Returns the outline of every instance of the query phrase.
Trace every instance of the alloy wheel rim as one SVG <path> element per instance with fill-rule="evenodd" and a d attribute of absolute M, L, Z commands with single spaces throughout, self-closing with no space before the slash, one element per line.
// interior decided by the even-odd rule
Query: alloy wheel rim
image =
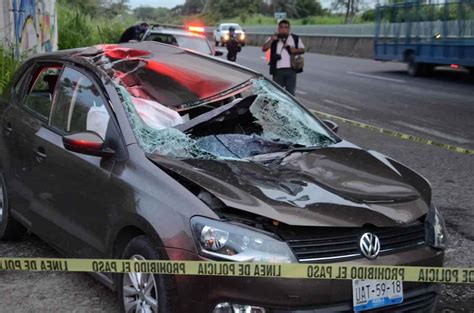
<path fill-rule="evenodd" d="M 154 313 L 158 312 L 158 291 L 154 275 L 150 273 L 131 272 L 131 273 L 123 273 L 123 299 L 125 312 L 130 313 L 134 312 L 137 313 Z M 146 260 L 142 255 L 135 255 L 130 258 L 132 260 Z"/>

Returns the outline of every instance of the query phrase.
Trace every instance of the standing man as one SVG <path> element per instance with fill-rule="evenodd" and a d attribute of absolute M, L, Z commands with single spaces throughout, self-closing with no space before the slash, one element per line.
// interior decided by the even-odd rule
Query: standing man
<path fill-rule="evenodd" d="M 302 69 L 296 70 L 291 67 L 291 55 L 305 54 L 304 45 L 301 39 L 296 35 L 290 33 L 290 24 L 288 20 L 281 20 L 278 24 L 278 32 L 268 38 L 262 47 L 262 51 L 267 52 L 270 48 L 270 74 L 273 75 L 273 80 L 293 95 L 295 95 L 296 85 L 296 74 L 302 72 Z"/>
<path fill-rule="evenodd" d="M 143 36 L 148 29 L 148 24 L 146 23 L 142 23 L 140 24 L 134 25 L 126 29 L 119 39 L 119 43 L 123 43 L 128 42 L 131 40 L 135 40 L 140 41 L 142 36 Z"/>
<path fill-rule="evenodd" d="M 228 52 L 227 55 L 227 60 L 234 62 L 236 62 L 237 54 L 237 53 L 241 51 L 241 46 L 235 37 L 235 28 L 230 26 L 229 31 L 229 38 L 227 42 L 226 43 L 226 47 Z"/>

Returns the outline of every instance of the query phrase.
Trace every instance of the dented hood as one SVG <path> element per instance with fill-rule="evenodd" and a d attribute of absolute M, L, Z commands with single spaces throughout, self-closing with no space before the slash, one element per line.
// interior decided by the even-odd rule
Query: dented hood
<path fill-rule="evenodd" d="M 426 213 L 428 208 L 415 187 L 407 183 L 394 168 L 376 158 L 366 151 L 356 148 L 327 147 L 310 152 L 295 152 L 276 164 L 270 166 L 254 162 L 219 160 L 190 159 L 180 160 L 154 155 L 147 155 L 151 160 L 160 166 L 197 184 L 217 197 L 227 206 L 261 215 L 290 225 L 311 226 L 321 226 L 358 227 L 369 224 L 377 226 L 393 226 L 412 222 Z"/>

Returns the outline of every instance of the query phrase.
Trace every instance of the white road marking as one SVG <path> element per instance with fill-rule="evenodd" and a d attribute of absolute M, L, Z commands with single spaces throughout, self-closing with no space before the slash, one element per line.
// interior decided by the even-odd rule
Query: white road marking
<path fill-rule="evenodd" d="M 333 105 L 341 107 L 354 111 L 359 111 L 359 109 L 343 104 L 327 99 L 324 99 L 323 102 Z"/>
<path fill-rule="evenodd" d="M 363 77 L 367 78 L 383 80 L 388 81 L 401 83 L 405 83 L 407 81 L 403 80 L 395 79 L 379 76 L 366 74 L 354 72 L 345 72 L 348 74 Z"/>
<path fill-rule="evenodd" d="M 296 89 L 296 93 L 304 95 L 308 94 L 308 93 L 303 91 L 297 90 Z"/>
<path fill-rule="evenodd" d="M 419 126 L 410 124 L 402 121 L 391 121 L 395 124 L 409 128 L 415 130 L 431 135 L 436 137 L 445 139 L 456 142 L 461 144 L 465 144 L 473 141 L 467 139 L 451 135 L 435 130 Z"/>

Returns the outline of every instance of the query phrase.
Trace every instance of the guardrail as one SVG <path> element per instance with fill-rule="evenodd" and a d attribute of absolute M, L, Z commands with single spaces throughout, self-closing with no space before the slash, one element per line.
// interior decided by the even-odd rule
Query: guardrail
<path fill-rule="evenodd" d="M 300 35 L 327 36 L 347 36 L 351 37 L 356 36 L 362 36 L 366 37 L 374 36 L 375 32 L 375 24 L 371 23 L 366 24 L 359 24 L 337 25 L 296 25 L 291 27 L 293 33 Z M 270 25 L 268 26 L 243 26 L 244 29 L 247 34 L 273 34 L 276 30 L 276 25 Z M 206 27 L 206 32 L 211 33 L 214 31 L 214 27 Z"/>

